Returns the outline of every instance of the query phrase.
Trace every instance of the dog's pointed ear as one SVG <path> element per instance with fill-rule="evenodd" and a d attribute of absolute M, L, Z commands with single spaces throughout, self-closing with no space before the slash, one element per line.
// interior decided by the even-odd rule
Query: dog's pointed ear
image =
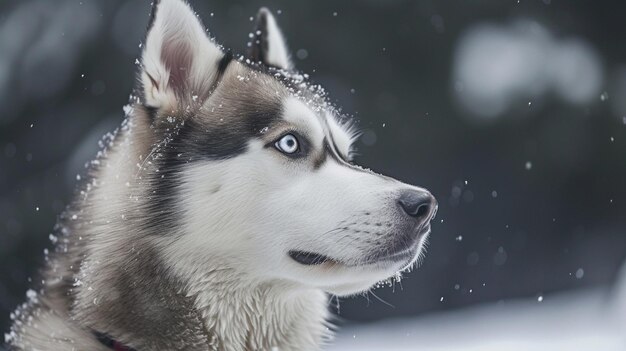
<path fill-rule="evenodd" d="M 154 0 L 148 31 L 141 60 L 141 81 L 143 88 L 145 104 L 150 107 L 157 108 L 175 108 L 176 104 L 193 95 L 202 96 L 208 92 L 218 74 L 220 61 L 225 56 L 218 45 L 209 38 L 203 26 L 188 4 L 183 0 Z"/>
<path fill-rule="evenodd" d="M 254 62 L 261 62 L 267 65 L 287 70 L 291 70 L 294 68 L 292 63 L 287 45 L 282 33 L 278 26 L 275 18 L 267 8 L 263 7 L 258 11 L 257 18 L 256 27 L 253 34 L 248 53 L 249 58 Z"/>

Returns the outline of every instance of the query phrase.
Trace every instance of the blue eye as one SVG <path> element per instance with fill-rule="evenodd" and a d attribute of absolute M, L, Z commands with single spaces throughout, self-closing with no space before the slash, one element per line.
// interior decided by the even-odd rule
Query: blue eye
<path fill-rule="evenodd" d="M 299 149 L 299 143 L 297 139 L 294 135 L 290 134 L 287 134 L 280 138 L 275 144 L 275 147 L 282 152 L 286 154 L 292 154 L 298 151 Z"/>

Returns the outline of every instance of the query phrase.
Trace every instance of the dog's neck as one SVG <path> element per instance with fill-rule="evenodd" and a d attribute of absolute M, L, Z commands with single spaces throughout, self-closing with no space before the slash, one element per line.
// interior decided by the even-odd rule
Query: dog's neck
<path fill-rule="evenodd" d="M 202 275 L 202 279 L 194 279 L 195 283 L 191 284 L 188 293 L 195 297 L 196 307 L 200 312 L 209 336 L 209 343 L 213 350 L 317 350 L 331 335 L 327 322 L 328 312 L 326 295 L 319 290 L 299 288 L 287 283 L 278 281 L 269 283 L 251 284 L 239 279 L 237 273 L 227 268 L 223 268 Z"/>

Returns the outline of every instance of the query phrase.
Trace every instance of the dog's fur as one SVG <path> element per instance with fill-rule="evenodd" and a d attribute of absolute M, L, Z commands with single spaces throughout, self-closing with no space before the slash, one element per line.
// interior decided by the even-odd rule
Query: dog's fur
<path fill-rule="evenodd" d="M 13 315 L 14 324 L 6 339 L 14 350 L 109 350 L 95 335 L 104 335 L 136 350 L 317 350 L 330 335 L 327 293 L 343 295 L 357 294 L 411 266 L 420 254 L 437 205 L 429 192 L 355 166 L 350 162 L 355 129 L 329 104 L 322 89 L 307 82 L 307 76 L 295 72 L 284 39 L 270 11 L 260 10 L 248 57 L 234 58 L 206 35 L 204 28 L 183 0 L 156 1 L 142 55 L 138 92 L 129 105 L 125 122 L 105 143 L 73 205 L 61 217 L 53 239 L 57 249 L 48 258 L 41 285 Z M 409 215 L 401 200 L 408 191 L 426 202 L 417 214 Z M 286 134 L 297 138 L 298 152 L 288 153 L 281 146 Z"/>

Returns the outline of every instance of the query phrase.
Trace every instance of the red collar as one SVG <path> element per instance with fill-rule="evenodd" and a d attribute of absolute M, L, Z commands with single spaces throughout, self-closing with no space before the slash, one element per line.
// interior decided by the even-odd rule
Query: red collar
<path fill-rule="evenodd" d="M 103 333 L 97 332 L 93 332 L 98 341 L 102 344 L 108 347 L 112 350 L 117 351 L 136 351 L 136 350 L 125 345 L 116 340 L 113 339 L 109 336 Z"/>

